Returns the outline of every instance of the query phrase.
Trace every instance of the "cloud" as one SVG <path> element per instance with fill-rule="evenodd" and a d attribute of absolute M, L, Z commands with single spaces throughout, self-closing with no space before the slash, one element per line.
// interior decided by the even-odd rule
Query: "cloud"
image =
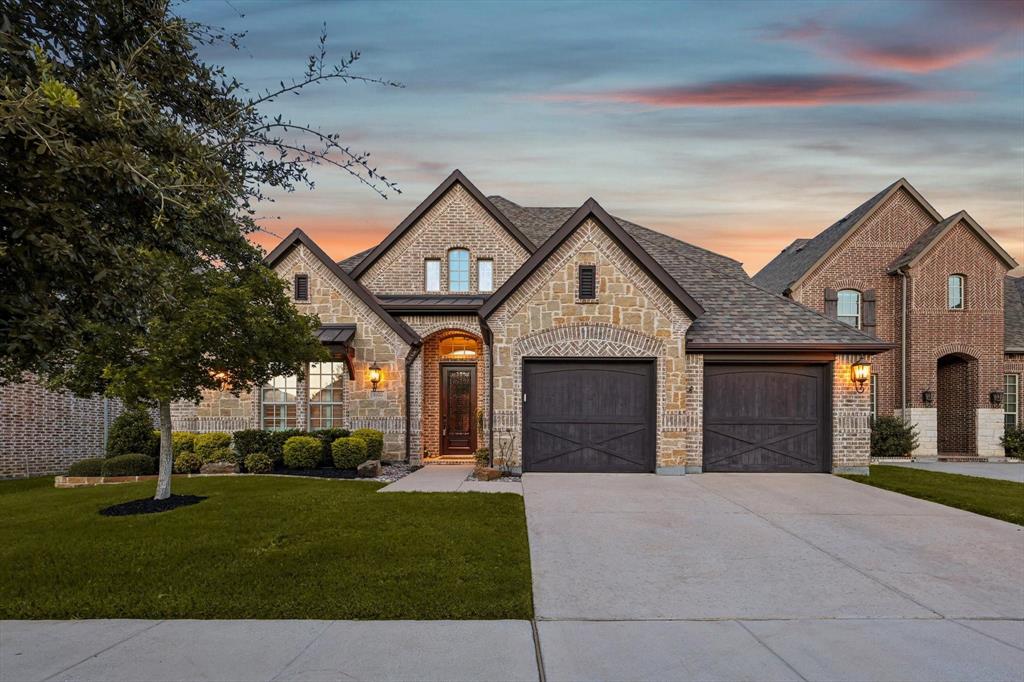
<path fill-rule="evenodd" d="M 537 96 L 542 100 L 564 102 L 595 103 L 603 102 L 636 104 L 659 108 L 708 107 L 812 107 L 849 104 L 867 104 L 940 99 L 954 94 L 922 90 L 916 86 L 890 79 L 843 74 L 828 75 L 792 75 L 758 76 L 730 80 L 712 81 L 698 84 L 584 93 L 555 93 Z"/>

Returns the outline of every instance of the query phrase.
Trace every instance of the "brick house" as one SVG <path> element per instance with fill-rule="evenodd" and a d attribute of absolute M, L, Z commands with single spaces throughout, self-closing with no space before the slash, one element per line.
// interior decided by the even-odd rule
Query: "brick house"
<path fill-rule="evenodd" d="M 753 277 L 753 283 L 869 333 L 894 346 L 874 357 L 871 384 L 872 413 L 882 415 L 903 415 L 919 427 L 920 440 L 917 456 L 1003 456 L 1000 440 L 1006 426 L 1015 426 L 1022 421 L 1020 387 L 1024 341 L 1024 308 L 1021 278 L 1006 277 L 1016 263 L 965 210 L 944 218 L 904 178 L 893 183 L 812 239 L 797 239 Z"/>
<path fill-rule="evenodd" d="M 385 432 L 385 458 L 415 462 L 460 461 L 481 447 L 525 471 L 574 471 L 688 473 L 707 471 L 865 471 L 869 461 L 870 419 L 875 395 L 865 373 L 853 370 L 869 362 L 889 378 L 891 357 L 899 346 L 880 310 L 873 329 L 865 309 L 859 330 L 812 301 L 754 284 L 736 261 L 613 216 L 592 199 L 577 207 L 525 207 L 499 196 L 486 196 L 456 170 L 376 247 L 337 262 L 300 230 L 293 231 L 264 260 L 287 283 L 297 307 L 320 316 L 320 340 L 332 351 L 333 361 L 309 365 L 303 379 L 283 376 L 241 397 L 210 391 L 199 404 L 174 405 L 174 429 L 194 431 L 291 428 L 370 427 Z M 965 265 L 967 310 L 981 292 L 971 286 L 975 271 Z M 861 293 L 884 288 L 872 280 L 854 282 Z M 925 210 L 920 231 L 943 221 Z M 815 278 L 822 299 L 835 285 Z M 895 250 L 882 267 L 897 259 L 916 236 Z M 977 373 L 986 379 L 998 372 L 987 363 Z M 10 458 L 11 446 L 0 442 L 0 461 Z M 927 263 L 931 249 L 922 248 L 919 260 Z M 896 277 L 882 272 L 879 283 Z M 978 394 L 989 389 L 978 379 Z"/>

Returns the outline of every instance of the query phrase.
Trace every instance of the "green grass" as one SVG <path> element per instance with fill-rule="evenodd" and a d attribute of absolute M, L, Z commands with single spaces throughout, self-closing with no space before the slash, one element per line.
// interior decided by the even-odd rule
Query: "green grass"
<path fill-rule="evenodd" d="M 854 475 L 842 475 L 851 480 L 1017 524 L 1024 525 L 1024 484 L 1016 482 L 894 466 L 870 466 L 870 476 Z"/>
<path fill-rule="evenodd" d="M 209 496 L 199 504 L 163 513 L 128 517 L 102 517 L 96 512 L 109 505 L 153 495 L 154 482 L 55 490 L 52 478 L 0 482 L 0 619 L 130 618 L 494 619 L 532 617 L 531 574 L 522 496 L 484 493 L 434 494 L 413 493 L 375 494 L 380 483 L 269 477 L 175 479 L 174 493 Z"/>

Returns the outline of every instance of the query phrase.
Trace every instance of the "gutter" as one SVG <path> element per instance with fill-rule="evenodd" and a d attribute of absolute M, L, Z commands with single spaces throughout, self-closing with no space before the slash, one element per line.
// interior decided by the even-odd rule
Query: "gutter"
<path fill-rule="evenodd" d="M 412 366 L 422 350 L 422 343 L 411 346 L 410 351 L 406 358 L 405 365 L 405 447 L 406 462 L 409 462 L 411 457 L 411 393 L 410 389 L 411 383 Z"/>
<path fill-rule="evenodd" d="M 494 403 L 493 384 L 494 380 L 493 347 L 493 334 L 485 319 L 481 316 L 480 323 L 483 339 L 487 347 L 488 361 L 488 442 L 489 466 L 494 467 Z"/>

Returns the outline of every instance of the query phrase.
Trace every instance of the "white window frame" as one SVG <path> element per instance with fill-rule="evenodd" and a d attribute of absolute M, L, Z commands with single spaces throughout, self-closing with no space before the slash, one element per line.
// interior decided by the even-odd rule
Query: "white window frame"
<path fill-rule="evenodd" d="M 963 310 L 965 307 L 965 277 L 960 274 L 951 274 L 947 280 L 947 305 L 949 310 Z M 958 302 L 954 306 L 954 290 L 958 297 Z"/>
<path fill-rule="evenodd" d="M 471 287 L 471 255 L 469 250 L 461 248 L 453 248 L 448 253 L 448 292 L 469 292 Z M 459 267 L 454 267 L 453 259 L 465 253 L 465 267 L 463 268 L 461 262 L 457 264 Z M 461 279 L 464 274 L 464 287 Z M 457 284 L 455 277 L 460 277 Z"/>
<path fill-rule="evenodd" d="M 878 418 L 878 374 L 872 373 L 870 377 L 870 414 L 872 421 Z"/>
<path fill-rule="evenodd" d="M 331 361 L 319 363 L 309 363 L 307 375 L 307 393 L 308 397 L 307 426 L 309 430 L 316 430 L 342 427 L 344 398 L 344 382 L 347 377 L 347 365 L 342 361 Z M 314 416 L 314 412 L 320 412 L 319 416 Z"/>
<path fill-rule="evenodd" d="M 424 262 L 424 283 L 425 291 L 430 292 L 441 292 L 441 259 L 426 259 Z"/>
<path fill-rule="evenodd" d="M 298 388 L 297 377 L 293 375 L 274 377 L 260 389 L 260 418 L 261 428 L 265 430 L 280 430 L 298 428 L 297 415 L 297 402 Z M 267 410 L 268 406 L 273 408 L 273 415 L 268 419 Z M 277 399 L 282 395 L 291 397 L 283 400 Z M 274 398 L 268 400 L 268 396 Z"/>
<path fill-rule="evenodd" d="M 1015 373 L 1008 373 L 1004 375 L 1004 397 L 1003 401 L 1004 427 L 1011 427 L 1015 428 L 1020 426 L 1018 414 L 1020 397 L 1020 375 Z"/>
<path fill-rule="evenodd" d="M 859 329 L 861 328 L 862 316 L 862 295 L 860 291 L 855 289 L 844 289 L 837 292 L 837 319 L 842 322 Z M 852 313 L 848 310 L 845 314 L 843 305 L 844 301 L 844 294 L 855 294 L 855 312 Z M 855 323 L 852 323 L 843 318 L 852 318 Z"/>
<path fill-rule="evenodd" d="M 477 259 L 477 289 L 481 292 L 490 292 L 494 290 L 493 281 L 493 266 L 494 264 L 492 259 Z"/>

